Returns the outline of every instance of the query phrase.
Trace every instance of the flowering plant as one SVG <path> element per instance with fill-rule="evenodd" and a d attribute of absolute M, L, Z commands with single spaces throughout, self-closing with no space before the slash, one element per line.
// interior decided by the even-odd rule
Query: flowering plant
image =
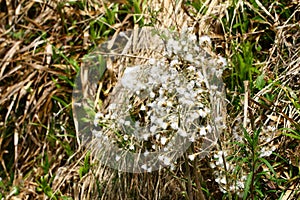
<path fill-rule="evenodd" d="M 196 37 L 187 27 L 180 34 L 165 30 L 143 29 L 138 32 L 138 38 L 148 38 L 148 42 L 135 42 L 135 31 L 119 34 L 119 41 L 128 42 L 117 45 L 117 49 L 122 49 L 121 53 L 111 49 L 101 53 L 108 59 L 117 59 L 116 54 L 120 57 L 130 57 L 123 64 L 125 69 L 122 76 L 119 80 L 110 96 L 108 106 L 96 113 L 93 122 L 96 129 L 92 129 L 92 136 L 91 145 L 93 150 L 105 164 L 123 171 L 137 172 L 158 170 L 161 166 L 169 166 L 194 142 L 198 144 L 196 153 L 190 156 L 191 160 L 197 155 L 206 155 L 211 147 L 216 143 L 220 131 L 224 128 L 223 119 L 223 85 L 221 79 L 222 70 L 226 63 L 223 58 L 210 55 L 203 49 L 205 45 L 210 45 L 210 40 L 207 36 L 201 37 L 198 46 Z M 141 56 L 141 52 L 148 51 L 152 48 L 152 54 L 147 53 L 146 62 L 137 61 Z M 139 51 L 139 56 L 129 56 L 135 54 L 131 50 Z M 110 45 L 104 44 L 102 50 Z M 128 66 L 130 62 L 136 65 Z"/>

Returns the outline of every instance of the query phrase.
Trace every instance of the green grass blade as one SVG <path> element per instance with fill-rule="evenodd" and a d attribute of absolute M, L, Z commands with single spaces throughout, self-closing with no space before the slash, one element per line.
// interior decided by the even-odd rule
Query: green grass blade
<path fill-rule="evenodd" d="M 246 180 L 244 193 L 243 198 L 243 200 L 246 200 L 248 196 L 248 193 L 250 193 L 251 183 L 252 185 L 253 172 L 250 172 L 248 176 L 247 175 L 247 180 Z"/>

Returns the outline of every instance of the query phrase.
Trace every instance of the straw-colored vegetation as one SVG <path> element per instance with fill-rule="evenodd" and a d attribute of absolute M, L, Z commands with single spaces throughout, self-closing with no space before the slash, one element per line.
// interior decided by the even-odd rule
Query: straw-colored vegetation
<path fill-rule="evenodd" d="M 40 1 L 28 0 L 17 1 L 7 0 L 0 0 L 0 7 L 0 199 L 170 199 L 296 199 L 300 199 L 300 42 L 300 2 L 296 0 L 287 1 L 243 0 L 193 0 L 189 1 L 173 0 L 133 0 L 112 2 L 89 0 Z M 212 42 L 210 46 L 203 46 L 210 55 L 219 55 L 227 59 L 227 65 L 222 76 L 225 88 L 227 105 L 226 128 L 220 134 L 218 143 L 205 158 L 199 156 L 199 147 L 196 141 L 182 157 L 177 160 L 175 168 L 168 167 L 155 172 L 135 174 L 119 172 L 102 165 L 88 148 L 81 144 L 79 136 L 76 132 L 72 107 L 72 93 L 77 72 L 83 67 L 83 58 L 110 37 L 116 36 L 120 32 L 145 26 L 170 29 L 181 32 L 184 27 L 193 27 L 192 31 L 198 40 L 204 35 L 209 36 Z M 106 102 L 122 74 L 114 68 L 106 71 L 99 84 L 101 88 L 98 101 Z"/>

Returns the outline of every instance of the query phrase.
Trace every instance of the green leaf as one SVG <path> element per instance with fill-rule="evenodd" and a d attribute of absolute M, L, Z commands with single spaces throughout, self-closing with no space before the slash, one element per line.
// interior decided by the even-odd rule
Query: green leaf
<path fill-rule="evenodd" d="M 250 146 L 253 146 L 253 140 L 247 131 L 247 130 L 244 129 L 244 136 L 248 144 L 250 144 Z"/>
<path fill-rule="evenodd" d="M 298 130 L 294 130 L 290 128 L 283 128 L 280 130 L 285 130 L 290 132 L 292 133 L 283 133 L 283 135 L 291 137 L 295 139 L 296 139 L 300 140 L 300 131 Z M 299 126 L 297 123 L 296 126 Z"/>
<path fill-rule="evenodd" d="M 247 179 L 245 185 L 244 189 L 245 187 L 244 191 L 243 200 L 246 200 L 248 196 L 248 193 L 250 193 L 250 189 L 252 181 L 253 173 L 254 172 L 250 172 L 248 176 L 247 175 Z"/>
<path fill-rule="evenodd" d="M 258 159 L 262 162 L 268 167 L 275 177 L 276 180 L 276 173 L 274 169 L 270 163 L 264 158 L 260 158 Z"/>
<path fill-rule="evenodd" d="M 260 189 L 256 188 L 256 190 L 255 190 L 258 194 L 260 197 L 264 197 L 264 195 L 262 191 Z"/>
<path fill-rule="evenodd" d="M 234 29 L 242 25 L 239 23 L 237 23 L 233 25 L 233 27 Z"/>
<path fill-rule="evenodd" d="M 62 99 L 54 95 L 51 97 L 51 98 L 62 104 L 64 107 L 67 107 L 71 105 L 71 103 L 69 104 Z"/>
<path fill-rule="evenodd" d="M 80 179 L 86 174 L 88 173 L 90 169 L 90 165 L 89 161 L 90 157 L 90 152 L 88 152 L 85 157 L 83 167 L 82 165 L 79 169 L 79 175 Z"/>
<path fill-rule="evenodd" d="M 258 76 L 255 82 L 255 87 L 260 90 L 265 86 L 266 82 L 265 79 L 264 81 L 265 76 L 266 75 L 262 74 Z"/>
<path fill-rule="evenodd" d="M 106 61 L 101 54 L 100 56 L 99 54 L 98 58 L 99 66 L 98 64 L 99 77 L 101 78 L 106 70 L 107 69 L 106 66 Z"/>
<path fill-rule="evenodd" d="M 288 133 L 283 133 L 283 135 L 291 137 L 295 139 L 296 139 L 300 140 L 300 135 L 296 135 Z"/>
<path fill-rule="evenodd" d="M 72 200 L 72 198 L 67 196 L 61 196 L 60 198 L 63 200 Z"/>

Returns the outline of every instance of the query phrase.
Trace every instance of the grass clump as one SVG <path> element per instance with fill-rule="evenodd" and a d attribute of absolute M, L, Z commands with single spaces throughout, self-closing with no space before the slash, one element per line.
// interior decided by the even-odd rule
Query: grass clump
<path fill-rule="evenodd" d="M 188 199 L 299 199 L 299 193 L 299 89 L 299 6 L 297 1 L 269 1 L 259 0 L 208 1 L 204 0 L 186 1 L 127 1 L 119 4 L 99 1 L 49 1 L 43 2 L 29 1 L 12 4 L 8 1 L 2 0 L 0 4 L 0 133 L 0 198 L 41 199 Z M 72 105 L 72 93 L 76 73 L 83 69 L 84 55 L 92 51 L 107 38 L 134 27 L 141 27 L 147 24 L 156 27 L 165 27 L 178 33 L 185 27 L 192 27 L 191 31 L 196 37 L 195 45 L 204 40 L 202 35 L 208 35 L 212 41 L 209 46 L 199 46 L 208 52 L 213 51 L 226 58 L 228 64 L 222 76 L 226 86 L 227 109 L 226 128 L 220 135 L 217 147 L 200 159 L 201 142 L 194 142 L 184 155 L 174 162 L 174 168 L 166 168 L 150 173 L 133 174 L 123 173 L 106 167 L 88 152 L 79 140 L 73 120 Z M 109 103 L 109 98 L 124 70 L 114 66 L 107 68 L 98 84 L 99 96 L 95 108 L 106 107 Z M 131 100 L 134 106 L 131 112 L 132 122 L 147 120 L 142 106 L 150 102 L 136 94 Z M 194 74 L 177 68 L 181 66 L 191 66 L 190 62 L 179 60 L 174 66 L 179 74 Z M 165 143 L 171 134 L 167 133 L 157 140 L 161 143 Z M 126 146 L 128 141 L 121 135 L 121 144 Z M 170 56 L 165 56 L 165 63 L 171 64 Z M 159 97 L 159 89 L 154 91 L 155 97 Z M 134 149 L 138 150 L 138 142 L 134 142 Z M 170 99 L 174 93 L 165 92 Z M 147 55 L 143 55 L 147 61 L 151 58 Z M 127 65 L 136 65 L 122 60 Z"/>

